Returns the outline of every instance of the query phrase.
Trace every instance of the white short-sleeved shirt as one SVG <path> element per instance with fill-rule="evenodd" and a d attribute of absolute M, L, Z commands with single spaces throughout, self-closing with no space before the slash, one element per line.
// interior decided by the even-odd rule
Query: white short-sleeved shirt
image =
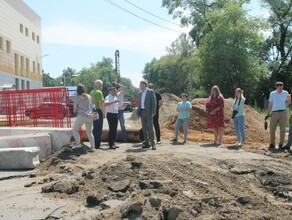
<path fill-rule="evenodd" d="M 278 91 L 276 90 L 270 93 L 269 101 L 273 103 L 272 107 L 272 111 L 285 110 L 286 110 L 286 99 L 287 101 L 288 92 L 286 90 L 282 90 L 282 92 L 280 93 L 276 92 Z"/>
<path fill-rule="evenodd" d="M 118 106 L 119 110 L 123 110 L 125 108 L 122 108 L 123 106 L 124 93 L 121 91 L 119 91 L 117 95 L 118 100 L 119 100 Z"/>
<path fill-rule="evenodd" d="M 114 114 L 118 113 L 118 107 L 119 103 L 116 103 L 112 104 L 108 106 L 104 107 L 106 108 L 106 112 L 109 113 L 114 113 Z M 105 102 L 105 103 L 110 102 L 112 102 L 118 99 L 117 98 L 116 96 L 112 96 L 110 93 L 107 97 L 106 95 Z"/>

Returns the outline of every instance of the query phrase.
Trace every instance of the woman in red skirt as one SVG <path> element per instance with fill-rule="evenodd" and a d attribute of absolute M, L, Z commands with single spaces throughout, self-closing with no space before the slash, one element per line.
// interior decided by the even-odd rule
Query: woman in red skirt
<path fill-rule="evenodd" d="M 212 128 L 214 133 L 214 140 L 213 144 L 217 145 L 221 145 L 222 138 L 224 131 L 224 98 L 220 91 L 219 87 L 217 86 L 213 86 L 211 90 L 211 94 L 206 104 L 206 110 L 208 115 L 207 118 L 207 126 L 208 128 Z"/>

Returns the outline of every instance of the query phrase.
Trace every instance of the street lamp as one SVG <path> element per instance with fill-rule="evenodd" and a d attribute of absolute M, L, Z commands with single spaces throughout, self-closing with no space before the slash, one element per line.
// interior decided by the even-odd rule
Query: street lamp
<path fill-rule="evenodd" d="M 42 58 L 50 55 L 46 54 L 41 56 L 36 56 L 36 61 L 37 69 L 36 67 L 37 71 L 37 78 L 38 88 L 40 88 L 40 84 L 41 85 L 38 79 L 40 74 L 42 73 L 41 66 L 43 65 L 39 65 L 39 60 L 40 60 L 42 64 Z"/>

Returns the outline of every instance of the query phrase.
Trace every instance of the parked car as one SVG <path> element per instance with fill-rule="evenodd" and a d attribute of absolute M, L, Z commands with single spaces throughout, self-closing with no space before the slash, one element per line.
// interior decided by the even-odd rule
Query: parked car
<path fill-rule="evenodd" d="M 41 118 L 54 118 L 63 119 L 68 113 L 69 115 L 69 109 L 67 108 L 65 103 L 43 103 L 38 106 L 39 107 L 34 108 L 30 108 L 26 109 L 25 114 L 27 116 L 32 119 Z"/>
<path fill-rule="evenodd" d="M 125 107 L 124 110 L 125 111 L 133 112 L 134 108 L 132 104 L 130 104 L 132 103 L 128 101 L 124 101 L 123 103 Z"/>

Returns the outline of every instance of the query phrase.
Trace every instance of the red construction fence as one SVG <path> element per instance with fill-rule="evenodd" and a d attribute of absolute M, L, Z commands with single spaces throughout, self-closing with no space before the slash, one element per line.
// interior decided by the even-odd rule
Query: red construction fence
<path fill-rule="evenodd" d="M 16 126 L 31 127 L 64 127 L 71 128 L 71 116 L 73 109 L 73 104 L 72 99 L 70 103 L 69 90 L 64 87 L 56 87 L 54 88 L 47 88 L 26 90 L 6 91 L 0 91 L 0 126 L 5 126 L 12 127 Z"/>

